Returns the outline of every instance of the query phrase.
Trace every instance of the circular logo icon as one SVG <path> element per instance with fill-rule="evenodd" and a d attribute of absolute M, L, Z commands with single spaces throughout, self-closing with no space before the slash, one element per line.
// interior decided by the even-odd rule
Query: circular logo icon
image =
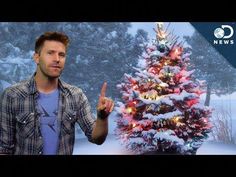
<path fill-rule="evenodd" d="M 214 32 L 215 37 L 218 38 L 223 38 L 224 36 L 224 30 L 221 28 L 216 28 Z"/>

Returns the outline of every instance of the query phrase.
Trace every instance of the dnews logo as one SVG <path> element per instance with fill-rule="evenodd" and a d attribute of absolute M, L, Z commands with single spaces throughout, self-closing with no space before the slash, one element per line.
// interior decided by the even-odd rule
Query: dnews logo
<path fill-rule="evenodd" d="M 234 44 L 234 40 L 232 39 L 231 39 L 234 33 L 234 29 L 229 25 L 221 25 L 221 27 L 215 29 L 214 31 L 214 35 L 217 39 L 216 38 L 213 42 L 214 45 L 230 45 Z"/>

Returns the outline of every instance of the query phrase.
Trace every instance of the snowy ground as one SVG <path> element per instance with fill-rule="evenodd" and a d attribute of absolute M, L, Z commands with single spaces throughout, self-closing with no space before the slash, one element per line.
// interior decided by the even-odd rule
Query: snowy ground
<path fill-rule="evenodd" d="M 236 145 L 234 144 L 226 144 L 214 142 L 205 142 L 199 149 L 198 148 L 197 155 L 236 155 Z"/>
<path fill-rule="evenodd" d="M 74 155 L 131 155 L 131 153 L 126 151 L 123 146 L 121 146 L 119 142 L 114 135 L 108 135 L 107 140 L 102 145 L 98 145 L 90 143 L 86 138 L 80 138 L 76 139 L 74 150 Z M 198 155 L 236 155 L 236 145 L 213 142 L 207 141 L 198 149 L 197 154 Z"/>
<path fill-rule="evenodd" d="M 99 145 L 93 144 L 89 142 L 88 141 L 84 135 L 80 134 L 76 136 L 76 138 L 74 150 L 74 154 L 76 155 L 78 154 L 83 155 L 87 154 L 88 155 L 128 155 L 132 153 L 126 151 L 124 147 L 120 144 L 119 140 L 114 136 L 114 130 L 116 126 L 115 119 L 115 117 L 112 113 L 109 119 L 109 133 L 107 138 L 103 145 Z M 208 142 L 207 140 L 199 149 L 198 148 L 197 155 L 236 155 L 236 145 L 230 144 L 218 143 L 213 141 L 209 141 L 211 140 L 210 138 Z M 236 99 L 229 100 L 227 96 L 224 100 L 221 96 L 221 99 L 217 99 L 211 100 L 211 104 L 214 109 L 218 109 L 222 108 L 230 112 L 233 119 L 233 134 L 236 135 Z"/>
<path fill-rule="evenodd" d="M 80 138 L 76 139 L 74 149 L 74 153 L 72 154 L 78 155 L 82 155 L 80 154 L 87 155 L 124 155 L 129 154 L 120 144 L 119 142 L 114 135 L 108 135 L 107 139 L 106 140 L 102 145 L 98 145 L 88 142 L 89 141 L 85 138 Z"/>

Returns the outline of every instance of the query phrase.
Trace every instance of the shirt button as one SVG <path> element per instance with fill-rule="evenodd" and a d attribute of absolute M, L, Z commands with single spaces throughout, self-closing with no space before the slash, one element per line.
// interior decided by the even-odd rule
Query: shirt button
<path fill-rule="evenodd" d="M 42 154 L 41 150 L 39 153 L 40 154 Z"/>
<path fill-rule="evenodd" d="M 42 139 L 42 136 L 39 136 L 39 139 Z"/>
<path fill-rule="evenodd" d="M 71 120 L 71 117 L 69 117 L 69 120 Z"/>

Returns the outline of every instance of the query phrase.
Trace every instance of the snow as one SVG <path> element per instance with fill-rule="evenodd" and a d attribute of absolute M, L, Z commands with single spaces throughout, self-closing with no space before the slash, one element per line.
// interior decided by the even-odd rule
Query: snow
<path fill-rule="evenodd" d="M 121 144 L 116 138 L 114 134 L 109 134 L 105 142 L 101 145 L 92 144 L 85 138 L 76 139 L 74 148 L 73 155 L 132 155 L 132 152 L 130 152 L 124 148 Z M 236 145 L 230 144 L 219 143 L 210 141 L 205 141 L 198 150 L 196 155 L 236 155 Z"/>
<path fill-rule="evenodd" d="M 164 132 L 160 132 L 154 135 L 154 139 L 158 139 L 163 140 L 161 139 L 166 139 L 167 141 L 176 142 L 181 145 L 185 144 L 184 143 L 184 140 L 175 136 L 175 132 L 171 130 L 168 130 Z"/>
<path fill-rule="evenodd" d="M 143 68 L 141 69 L 146 68 L 147 64 L 146 66 L 146 61 L 142 59 L 139 59 L 138 62 L 137 67 L 141 68 Z"/>
<path fill-rule="evenodd" d="M 136 73 L 138 72 L 134 73 L 141 78 L 148 79 L 150 78 L 148 76 L 143 74 L 145 72 L 141 73 Z"/>
<path fill-rule="evenodd" d="M 150 120 L 157 121 L 161 119 L 167 119 L 165 120 L 172 119 L 174 117 L 183 115 L 178 109 L 177 111 L 165 113 L 166 114 L 160 114 L 157 116 L 155 116 L 149 113 L 144 115 L 143 117 L 150 119 Z"/>
<path fill-rule="evenodd" d="M 186 85 L 188 85 L 194 82 L 192 81 L 186 81 L 182 83 L 181 82 L 180 87 L 182 86 L 182 87 Z"/>
<path fill-rule="evenodd" d="M 211 108 L 207 106 L 204 106 L 204 104 L 198 104 L 200 103 L 193 105 L 192 108 L 197 109 L 203 110 L 207 110 Z"/>
<path fill-rule="evenodd" d="M 220 101 L 226 100 L 227 101 L 232 100 L 236 100 L 236 92 L 231 93 L 233 94 L 221 95 L 223 96 L 218 96 L 215 94 L 211 94 L 211 100 L 222 100 Z M 205 93 L 200 96 L 202 97 L 200 98 L 205 99 L 206 95 Z"/>
<path fill-rule="evenodd" d="M 80 138 L 75 140 L 75 144 L 73 154 L 76 155 L 118 155 L 131 154 L 120 144 L 119 140 L 116 139 L 115 135 L 111 134 L 109 134 L 106 140 L 102 145 L 98 145 L 88 142 L 89 141 L 85 138 Z"/>
<path fill-rule="evenodd" d="M 79 135 L 76 136 L 74 151 L 73 155 L 128 155 L 132 155 L 132 153 L 125 149 L 125 147 L 121 145 L 121 143 L 114 134 L 114 130 L 116 126 L 115 117 L 115 113 L 112 112 L 112 113 L 109 118 L 109 133 L 107 138 L 105 142 L 101 145 L 91 144 L 93 143 L 88 142 L 88 141 L 85 136 Z M 210 138 L 204 142 L 203 143 L 200 147 L 197 152 L 197 155 L 236 155 L 236 145 L 234 144 L 226 144 L 222 142 L 215 142 L 210 139 L 212 138 Z M 215 108 L 216 109 L 223 108 L 227 110 L 231 109 L 231 112 L 233 120 L 233 131 L 236 136 L 236 100 L 228 100 L 229 96 L 224 96 L 226 97 L 219 97 L 222 99 L 213 99 L 211 100 L 211 104 L 210 106 Z M 155 133 L 155 130 L 150 130 L 150 132 L 143 132 L 143 135 L 150 133 Z M 202 103 L 205 100 L 201 100 Z M 236 93 L 232 93 L 235 95 Z M 211 98 L 215 98 L 215 95 L 214 97 Z"/>
<path fill-rule="evenodd" d="M 156 50 L 152 52 L 151 51 L 150 57 L 157 56 L 158 57 L 162 54 L 157 50 Z"/>
<path fill-rule="evenodd" d="M 151 129 L 147 131 L 144 130 L 142 133 L 143 136 L 149 138 L 151 134 L 152 135 L 156 134 L 157 131 L 153 129 Z"/>
<path fill-rule="evenodd" d="M 141 132 L 143 129 L 140 127 L 136 127 L 131 130 L 134 132 Z"/>
<path fill-rule="evenodd" d="M 181 95 L 174 94 L 170 94 L 170 99 L 173 99 L 178 101 L 182 101 L 187 98 L 192 99 L 194 99 L 199 97 L 197 94 L 193 93 L 189 93 L 184 90 L 179 94 Z"/>
<path fill-rule="evenodd" d="M 157 100 L 151 100 L 140 98 L 138 99 L 141 101 L 146 104 L 156 104 L 157 105 L 164 104 L 168 105 L 173 106 L 173 102 L 168 98 L 164 97 L 161 97 Z"/>
<path fill-rule="evenodd" d="M 11 86 L 11 84 L 3 80 L 0 80 L 0 86 L 1 84 L 3 89 L 4 89 L 10 86 Z"/>
<path fill-rule="evenodd" d="M 145 70 L 140 70 L 139 68 L 133 67 L 134 70 L 139 71 L 135 73 L 135 75 L 141 78 L 146 79 L 152 79 L 153 77 L 154 81 L 154 82 L 158 83 L 162 83 L 162 82 L 158 77 L 157 75 L 150 73 Z"/>
<path fill-rule="evenodd" d="M 141 144 L 145 144 L 146 143 L 144 139 L 140 137 L 134 137 L 136 138 L 129 139 L 129 143 L 127 144 L 134 144 L 132 143 Z"/>
<path fill-rule="evenodd" d="M 203 144 L 199 149 L 198 148 L 197 155 L 236 155 L 236 145 L 234 144 L 227 144 L 215 142 L 209 141 L 204 143 Z"/>

